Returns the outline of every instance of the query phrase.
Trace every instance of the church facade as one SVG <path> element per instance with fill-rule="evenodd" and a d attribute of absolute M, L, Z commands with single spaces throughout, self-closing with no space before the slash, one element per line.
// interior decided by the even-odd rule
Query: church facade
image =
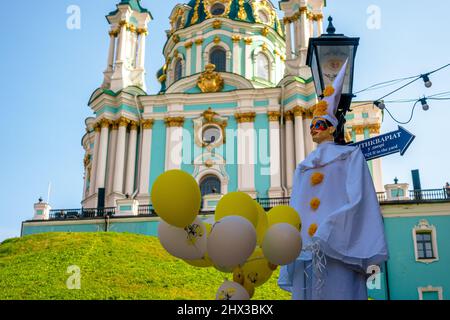
<path fill-rule="evenodd" d="M 156 75 L 161 85 L 158 93 L 148 95 L 145 80 L 145 51 L 151 14 L 138 0 L 122 0 L 107 17 L 110 27 L 110 46 L 103 84 L 92 95 L 88 104 L 94 115 L 86 120 L 86 133 L 81 142 L 85 151 L 85 179 L 82 202 L 83 208 L 115 207 L 118 200 L 130 197 L 137 199 L 140 204 L 149 204 L 151 187 L 156 178 L 166 170 L 180 169 L 192 174 L 202 188 L 203 208 L 213 209 L 220 197 L 228 192 L 243 191 L 255 198 L 277 198 L 290 196 L 294 168 L 315 148 L 309 133 L 309 124 L 317 98 L 310 68 L 305 64 L 309 38 L 323 34 L 323 0 L 300 0 L 280 1 L 279 6 L 285 17 L 279 19 L 275 6 L 268 0 L 191 0 L 188 4 L 177 4 L 170 15 L 170 28 L 167 32 L 167 41 L 163 48 L 165 63 Z M 359 109 L 355 103 L 354 112 L 348 117 L 347 138 L 356 141 L 378 134 L 382 119 L 381 112 L 372 106 Z M 377 190 L 383 191 L 380 160 L 374 160 L 370 165 Z"/>

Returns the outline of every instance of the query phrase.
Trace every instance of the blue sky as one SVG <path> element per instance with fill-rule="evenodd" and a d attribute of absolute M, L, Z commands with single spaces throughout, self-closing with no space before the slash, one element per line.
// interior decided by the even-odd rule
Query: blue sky
<path fill-rule="evenodd" d="M 43 0 L 39 1 L 21 0 L 14 3 L 10 10 L 0 10 L 0 26 L 2 33 L 0 56 L 1 75 L 0 79 L 3 120 L 0 127 L 2 155 L 0 159 L 0 240 L 20 235 L 21 222 L 33 216 L 33 205 L 41 195 L 46 200 L 48 183 L 52 182 L 51 203 L 53 208 L 79 208 L 83 185 L 83 151 L 80 141 L 85 131 L 84 119 L 92 114 L 86 104 L 92 92 L 101 84 L 108 51 L 108 26 L 104 16 L 114 9 L 118 0 Z M 447 38 L 450 2 L 439 0 L 420 1 L 358 0 L 329 0 L 325 15 L 333 15 L 338 33 L 361 37 L 355 76 L 355 91 L 379 82 L 428 72 L 450 62 L 450 43 Z M 450 101 L 430 101 L 430 110 L 424 113 L 419 107 L 412 122 L 404 127 L 418 136 L 404 157 L 396 155 L 383 159 L 384 183 L 390 183 L 396 175 L 402 182 L 411 182 L 411 169 L 421 169 L 422 188 L 441 188 L 450 178 L 449 160 L 450 156 L 448 122 L 450 118 Z M 168 15 L 177 1 L 159 1 L 143 0 L 142 4 L 151 11 L 155 20 L 149 25 L 146 64 L 149 93 L 156 93 L 158 85 L 153 74 L 163 65 L 162 49 L 166 37 L 164 30 L 169 28 Z M 412 99 L 450 90 L 450 67 L 432 76 L 433 87 L 427 90 L 420 81 L 396 94 L 391 99 Z M 77 5 L 81 10 L 81 29 L 69 30 L 66 26 L 69 5 Z M 381 10 L 381 29 L 367 28 L 368 9 L 373 4 Z M 408 120 L 412 103 L 392 105 L 391 112 L 401 120 Z M 358 96 L 357 100 L 376 99 L 388 92 L 388 88 Z M 382 132 L 394 131 L 398 126 L 386 115 Z"/>

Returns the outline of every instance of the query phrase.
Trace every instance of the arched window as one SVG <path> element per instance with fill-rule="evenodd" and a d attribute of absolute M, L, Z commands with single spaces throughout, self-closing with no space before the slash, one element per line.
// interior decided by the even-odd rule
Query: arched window
<path fill-rule="evenodd" d="M 182 78 L 182 60 L 178 58 L 175 64 L 174 73 L 174 82 L 178 81 L 179 80 Z"/>
<path fill-rule="evenodd" d="M 220 72 L 225 72 L 226 70 L 226 50 L 219 46 L 216 47 L 212 48 L 210 54 L 210 63 L 214 64 L 216 67 L 215 71 Z"/>
<path fill-rule="evenodd" d="M 179 16 L 181 17 L 177 17 L 179 18 L 177 19 L 175 29 L 177 30 L 181 28 L 182 26 L 182 21 L 183 17 Z"/>
<path fill-rule="evenodd" d="M 215 3 L 211 8 L 211 10 L 210 11 L 213 16 L 217 16 L 222 15 L 225 11 L 225 6 L 221 3 Z"/>
<path fill-rule="evenodd" d="M 256 59 L 256 77 L 263 79 L 267 81 L 270 81 L 269 61 L 268 57 L 265 54 L 261 52 L 257 54 Z"/>
<path fill-rule="evenodd" d="M 207 175 L 202 179 L 200 183 L 201 195 L 203 196 L 211 194 L 221 194 L 221 182 L 217 176 L 213 175 Z"/>

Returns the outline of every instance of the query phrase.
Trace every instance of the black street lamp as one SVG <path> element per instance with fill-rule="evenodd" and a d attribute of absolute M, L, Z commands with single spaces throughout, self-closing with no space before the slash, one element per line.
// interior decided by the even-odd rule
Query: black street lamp
<path fill-rule="evenodd" d="M 327 34 L 324 34 L 317 38 L 310 38 L 307 59 L 307 65 L 311 68 L 318 96 L 321 96 L 324 89 L 327 85 L 332 85 L 343 64 L 348 61 L 345 79 L 341 98 L 336 115 L 339 123 L 335 136 L 336 143 L 345 144 L 344 131 L 346 113 L 350 110 L 351 101 L 354 96 L 353 91 L 353 87 L 354 67 L 356 54 L 360 38 L 351 38 L 341 34 L 335 34 L 336 30 L 332 23 L 333 19 L 328 17 L 329 24 L 327 30 Z"/>

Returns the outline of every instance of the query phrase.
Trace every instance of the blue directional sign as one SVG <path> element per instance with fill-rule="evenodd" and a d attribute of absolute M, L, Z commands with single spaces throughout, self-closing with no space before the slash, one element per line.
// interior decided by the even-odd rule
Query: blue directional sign
<path fill-rule="evenodd" d="M 367 161 L 382 157 L 393 154 L 399 152 L 402 156 L 406 151 L 415 138 L 415 136 L 405 129 L 403 127 L 399 126 L 397 131 L 392 132 L 385 134 L 369 139 L 358 142 L 350 145 L 360 147 Z"/>

